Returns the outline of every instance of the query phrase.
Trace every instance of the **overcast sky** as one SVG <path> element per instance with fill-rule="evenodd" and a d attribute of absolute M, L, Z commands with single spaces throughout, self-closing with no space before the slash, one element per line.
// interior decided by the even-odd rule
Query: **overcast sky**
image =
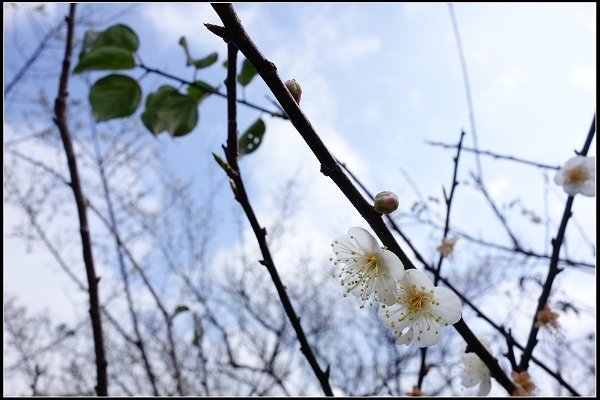
<path fill-rule="evenodd" d="M 405 170 L 424 195 L 442 198 L 442 186 L 450 187 L 454 152 L 427 145 L 426 140 L 457 143 L 461 129 L 466 131 L 465 145 L 472 146 L 473 141 L 459 57 L 447 3 L 389 4 L 293 4 L 235 4 L 243 24 L 263 54 L 277 65 L 281 79 L 296 78 L 303 90 L 301 107 L 331 152 L 350 167 L 373 192 L 392 190 L 400 196 L 400 212 L 408 212 L 417 197 L 401 172 Z M 596 108 L 596 3 L 515 3 L 475 4 L 459 3 L 454 6 L 469 73 L 480 149 L 560 166 L 582 146 Z M 295 238 L 286 242 L 278 262 L 282 267 L 308 250 L 315 257 L 329 258 L 329 242 L 353 226 L 368 227 L 328 178 L 320 175 L 318 162 L 288 122 L 263 115 L 268 128 L 261 149 L 240 161 L 254 206 L 263 225 L 271 223 L 270 200 L 274 191 L 295 175 L 303 193 L 303 202 L 293 222 Z M 142 3 L 112 21 L 130 25 L 140 36 L 139 54 L 146 64 L 191 80 L 193 71 L 185 67 L 184 53 L 177 43 L 185 35 L 193 55 L 200 57 L 217 50 L 220 61 L 197 77 L 215 85 L 223 81 L 226 45 L 203 27 L 204 22 L 221 23 L 209 4 Z M 201 105 L 199 126 L 188 137 L 173 139 L 161 134 L 158 141 L 166 147 L 171 165 L 203 191 L 205 171 L 221 176 L 209 153 L 218 152 L 225 141 L 225 99 L 214 97 Z M 59 279 L 44 250 L 28 254 L 13 240 L 4 252 L 4 287 L 32 305 L 66 318 L 63 305 L 69 303 L 68 284 L 58 284 L 58 293 L 46 285 Z M 483 158 L 483 174 L 492 195 L 502 205 L 518 198 L 526 208 L 544 216 L 544 172 L 538 168 Z M 479 193 L 471 187 L 458 186 L 452 217 L 454 225 L 492 241 L 507 245 L 511 244 Z M 518 210 L 510 214 L 515 230 L 529 248 L 542 252 L 550 248 L 544 226 L 532 224 Z M 23 12 L 17 13 L 4 3 L 4 33 L 31 45 L 36 43 Z M 591 243 L 596 243 L 595 198 L 576 197 L 574 216 Z M 550 234 L 555 236 L 566 198 L 562 190 L 550 183 L 547 211 L 552 221 Z M 232 244 L 232 218 L 224 218 L 212 256 L 223 260 Z M 571 223 L 569 248 L 571 257 L 592 262 L 595 256 Z M 273 109 L 266 97 L 267 88 L 258 77 L 246 90 L 247 99 Z M 18 67 L 23 62 L 13 43 L 5 42 L 5 82 L 14 76 L 7 64 Z M 437 238 L 433 230 L 414 227 L 427 256 L 433 256 Z M 92 6 L 109 16 L 127 9 L 123 4 L 81 5 L 79 16 Z M 464 153 L 460 163 L 459 180 L 469 180 L 469 171 L 475 171 L 474 156 Z M 146 76 L 142 82 L 145 95 L 162 84 L 176 84 L 155 76 Z M 240 107 L 239 129 L 243 130 L 261 114 Z M 48 5 L 49 20 L 56 21 L 66 15 L 67 4 Z M 225 212 L 234 202 L 226 184 L 219 186 Z M 72 79 L 72 95 L 85 98 L 83 80 Z M 596 288 L 590 287 L 581 295 L 594 302 Z M 33 282 L 38 296 L 24 295 Z M 47 91 L 54 97 L 57 85 L 49 81 Z M 5 234 L 14 220 L 9 213 L 4 226 Z M 595 141 L 589 154 L 595 155 Z"/>

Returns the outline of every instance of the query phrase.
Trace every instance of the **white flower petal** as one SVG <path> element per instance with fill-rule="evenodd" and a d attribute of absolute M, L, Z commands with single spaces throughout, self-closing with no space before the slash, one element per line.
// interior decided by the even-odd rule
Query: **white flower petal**
<path fill-rule="evenodd" d="M 405 272 L 402 281 L 405 285 L 410 286 L 414 285 L 419 289 L 423 288 L 423 290 L 428 291 L 434 288 L 432 281 L 426 274 L 421 271 L 414 269 L 410 269 Z"/>
<path fill-rule="evenodd" d="M 362 228 L 358 227 L 349 228 L 348 235 L 349 240 L 353 242 L 355 247 L 362 250 L 362 254 L 371 253 L 378 253 L 380 247 L 379 246 L 377 241 L 369 232 Z"/>
<path fill-rule="evenodd" d="M 401 344 L 406 345 L 408 345 L 413 342 L 414 336 L 412 329 L 409 329 L 408 331 L 404 333 L 399 336 L 397 336 L 396 344 L 401 345 Z"/>
<path fill-rule="evenodd" d="M 335 239 L 332 243 L 332 248 L 334 253 L 338 258 L 341 262 L 346 262 L 351 259 L 355 259 L 363 254 L 360 249 L 356 247 L 356 242 L 352 241 L 346 236 L 342 236 Z"/>
<path fill-rule="evenodd" d="M 396 303 L 397 287 L 396 281 L 393 278 L 389 277 L 380 276 L 377 280 L 376 287 L 375 289 L 377 293 L 376 294 L 378 301 L 390 306 Z"/>
<path fill-rule="evenodd" d="M 382 261 L 390 275 L 396 280 L 400 280 L 404 274 L 405 271 L 404 266 L 398 256 L 387 249 L 383 249 L 380 256 Z"/>
<path fill-rule="evenodd" d="M 431 320 L 425 320 L 425 318 L 421 318 L 417 323 L 413 323 L 412 328 L 414 330 L 415 340 L 414 342 L 420 347 L 425 347 L 437 344 L 440 339 L 440 328 L 439 324 Z"/>
<path fill-rule="evenodd" d="M 561 169 L 555 174 L 554 178 L 554 182 L 558 185 L 561 186 L 564 184 L 565 178 L 565 171 L 562 169 Z"/>
<path fill-rule="evenodd" d="M 582 195 L 589 197 L 594 197 L 596 192 L 595 187 L 595 183 L 593 179 L 587 181 L 579 188 Z"/>
<path fill-rule="evenodd" d="M 462 305 L 460 300 L 456 294 L 447 288 L 441 287 L 436 287 L 434 290 L 434 300 L 440 304 L 436 305 L 432 305 L 432 307 L 435 311 L 443 320 L 445 322 L 449 324 L 454 324 L 460 320 Z"/>
<path fill-rule="evenodd" d="M 487 396 L 489 393 L 491 389 L 491 380 L 492 379 L 488 378 L 482 381 L 480 385 L 478 395 L 481 396 Z"/>
<path fill-rule="evenodd" d="M 480 381 L 479 377 L 475 375 L 472 371 L 466 369 L 462 371 L 461 378 L 461 385 L 468 388 L 476 385 L 480 383 Z"/>

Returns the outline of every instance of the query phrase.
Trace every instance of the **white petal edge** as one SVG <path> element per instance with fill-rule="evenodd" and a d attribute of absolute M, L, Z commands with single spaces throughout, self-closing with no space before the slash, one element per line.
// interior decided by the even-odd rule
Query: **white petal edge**
<path fill-rule="evenodd" d="M 378 253 L 379 249 L 379 246 L 377 241 L 369 232 L 362 228 L 358 227 L 353 227 L 348 230 L 348 239 L 352 241 L 356 245 L 365 253 Z M 354 236 L 354 239 L 350 238 Z"/>
<path fill-rule="evenodd" d="M 491 380 L 492 379 L 488 378 L 482 381 L 479 388 L 478 396 L 487 396 L 491 390 Z"/>
<path fill-rule="evenodd" d="M 460 320 L 462 311 L 462 303 L 456 294 L 452 291 L 443 287 L 436 287 L 434 291 L 434 299 L 440 304 L 435 307 L 437 312 L 444 321 L 449 324 L 454 324 Z"/>
<path fill-rule="evenodd" d="M 387 249 L 383 249 L 381 255 L 382 260 L 387 269 L 390 274 L 394 279 L 398 280 L 402 279 L 405 272 L 405 269 L 403 264 L 397 255 Z"/>
<path fill-rule="evenodd" d="M 414 269 L 410 269 L 405 271 L 402 281 L 406 285 L 414 285 L 418 288 L 424 287 L 426 290 L 430 290 L 434 287 L 432 282 L 430 278 L 426 274 L 419 270 Z"/>

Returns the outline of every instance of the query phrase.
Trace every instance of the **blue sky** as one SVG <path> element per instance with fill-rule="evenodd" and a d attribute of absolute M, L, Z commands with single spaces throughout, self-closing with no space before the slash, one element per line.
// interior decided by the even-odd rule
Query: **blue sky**
<path fill-rule="evenodd" d="M 453 152 L 429 146 L 425 140 L 457 143 L 461 129 L 466 131 L 465 145 L 472 146 L 468 111 L 456 44 L 446 3 L 357 3 L 337 4 L 245 3 L 234 5 L 246 29 L 264 55 L 277 65 L 281 79 L 297 79 L 303 90 L 301 107 L 331 152 L 350 167 L 373 192 L 392 190 L 400 196 L 400 212 L 407 212 L 417 198 L 400 171 L 405 170 L 425 196 L 441 197 L 441 188 L 450 186 Z M 596 5 L 591 3 L 506 3 L 484 4 L 459 3 L 454 6 L 469 72 L 480 148 L 554 165 L 562 164 L 582 146 L 596 108 Z M 319 164 L 288 122 L 264 116 L 268 128 L 262 147 L 240 162 L 258 217 L 265 226 L 272 222 L 272 193 L 295 175 L 305 197 L 292 223 L 295 237 L 287 239 L 277 261 L 283 266 L 309 250 L 314 257 L 329 258 L 329 242 L 352 226 L 367 226 L 336 187 L 319 173 Z M 203 22 L 221 23 L 209 4 L 191 3 L 140 4 L 113 21 L 130 25 L 140 35 L 140 56 L 146 64 L 191 80 L 193 71 L 185 66 L 184 52 L 176 43 L 185 34 L 192 54 L 199 57 L 218 50 L 220 61 L 197 77 L 215 85 L 223 81 L 226 72 L 220 65 L 227 51 L 223 41 L 206 31 Z M 165 148 L 170 165 L 193 183 L 199 194 L 207 191 L 206 175 L 221 178 L 219 193 L 223 220 L 213 248 L 215 260 L 225 259 L 232 242 L 233 220 L 228 214 L 235 205 L 226 182 L 211 157 L 225 140 L 226 103 L 223 98 L 211 97 L 200 107 L 200 123 L 193 133 L 177 140 L 161 135 L 157 140 Z M 544 174 L 536 168 L 483 158 L 483 174 L 491 193 L 501 205 L 519 198 L 526 207 L 544 215 Z M 452 220 L 458 227 L 494 242 L 510 244 L 479 193 L 463 184 L 457 190 Z M 5 289 L 23 284 L 23 274 L 30 274 L 44 255 L 23 255 L 17 251 L 4 253 L 5 267 L 18 261 L 23 269 L 5 268 Z M 529 247 L 539 252 L 548 248 L 547 233 L 516 211 L 510 214 L 515 230 Z M 576 197 L 574 215 L 590 240 L 596 244 L 595 199 Z M 25 19 L 5 4 L 4 30 L 10 37 L 17 36 L 27 43 L 35 43 Z M 554 236 L 567 196 L 550 183 L 548 212 L 552 220 L 550 232 Z M 409 227 L 429 257 L 434 255 L 439 232 L 409 223 Z M 571 223 L 569 255 L 577 259 L 595 259 Z M 257 78 L 246 89 L 246 98 L 269 108 L 266 86 Z M 5 42 L 5 81 L 13 77 L 8 67 L 22 63 L 11 42 Z M 119 4 L 81 5 L 80 16 L 90 6 L 110 16 L 126 8 Z M 473 155 L 463 154 L 458 177 L 464 181 L 475 168 Z M 142 82 L 145 95 L 163 84 L 177 84 L 156 76 L 146 76 Z M 240 107 L 240 130 L 252 123 L 260 113 Z M 47 6 L 50 20 L 56 21 L 66 13 L 66 4 Z M 85 98 L 85 86 L 80 78 L 72 79 L 72 95 Z M 54 307 L 44 300 L 31 300 L 35 307 Z M 46 89 L 50 97 L 55 96 L 56 82 L 51 81 Z M 247 230 L 245 247 L 256 246 Z M 594 287 L 583 296 L 596 298 Z M 595 155 L 595 141 L 589 154 Z M 141 77 L 138 69 L 131 76 Z"/>

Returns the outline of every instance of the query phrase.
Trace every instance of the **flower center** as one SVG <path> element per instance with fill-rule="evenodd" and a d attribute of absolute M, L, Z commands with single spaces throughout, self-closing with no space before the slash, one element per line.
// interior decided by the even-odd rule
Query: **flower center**
<path fill-rule="evenodd" d="M 422 311 L 427 308 L 428 304 L 429 304 L 430 298 L 427 293 L 414 289 L 409 291 L 405 297 L 405 302 L 408 306 L 410 312 L 418 312 Z"/>
<path fill-rule="evenodd" d="M 579 185 L 586 181 L 589 177 L 589 176 L 586 170 L 582 167 L 578 167 L 571 169 L 566 172 L 566 179 L 567 183 L 572 184 Z"/>
<path fill-rule="evenodd" d="M 378 256 L 374 254 L 370 254 L 372 255 L 367 255 L 364 264 L 364 268 L 369 272 L 373 270 L 377 266 L 378 260 Z"/>

